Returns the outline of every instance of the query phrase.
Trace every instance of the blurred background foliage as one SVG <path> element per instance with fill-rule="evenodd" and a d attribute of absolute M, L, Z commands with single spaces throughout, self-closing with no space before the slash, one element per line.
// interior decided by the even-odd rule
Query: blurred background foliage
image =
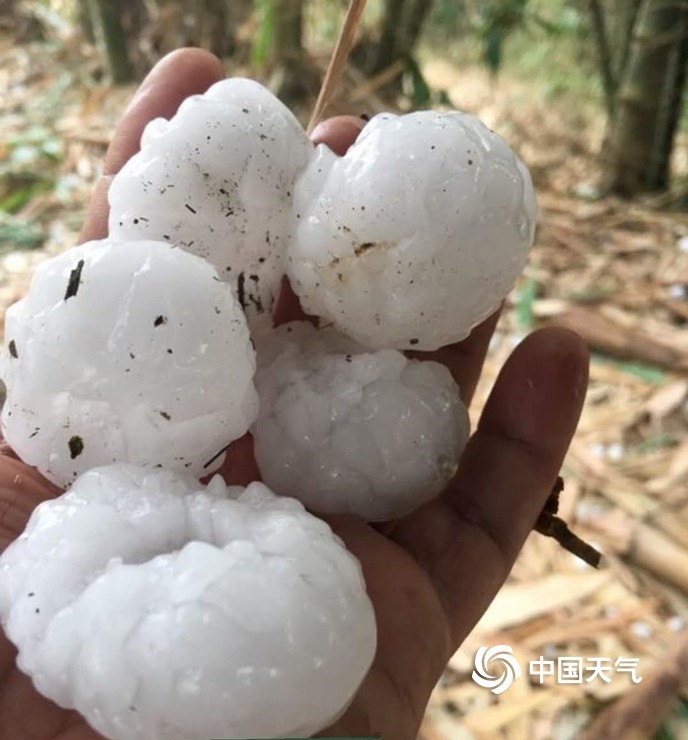
<path fill-rule="evenodd" d="M 506 138 L 528 164 L 536 186 L 541 211 L 536 244 L 522 280 L 506 301 L 472 411 L 478 413 L 505 358 L 526 331 L 553 323 L 576 330 L 594 350 L 588 401 L 564 471 L 567 482 L 562 509 L 579 534 L 601 546 L 609 565 L 600 573 L 584 572 L 551 542 L 530 538 L 493 613 L 491 639 L 521 647 L 521 657 L 544 653 L 640 656 L 648 677 L 640 686 L 656 687 L 663 700 L 636 696 L 628 685 L 569 687 L 567 693 L 526 683 L 498 699 L 471 682 L 470 649 L 456 656 L 430 704 L 423 740 L 499 737 L 514 740 L 573 738 L 592 717 L 610 710 L 626 721 L 624 730 L 599 729 L 585 740 L 653 736 L 638 726 L 653 727 L 661 738 L 688 738 L 688 688 L 667 690 L 676 673 L 666 655 L 688 667 L 688 246 L 688 120 L 683 104 L 688 51 L 688 0 L 369 0 L 349 64 L 328 112 L 366 114 L 433 106 L 471 111 Z M 160 57 L 179 46 L 199 45 L 221 56 L 228 75 L 248 75 L 266 83 L 289 104 L 302 121 L 307 121 L 346 10 L 347 0 L 0 0 L 0 313 L 24 294 L 35 265 L 75 243 L 113 128 L 137 83 Z"/>
<path fill-rule="evenodd" d="M 610 134 L 604 147 L 605 167 L 601 188 L 623 195 L 665 190 L 671 183 L 671 157 L 680 120 L 688 47 L 688 10 L 685 3 L 660 0 L 370 0 L 351 64 L 386 98 L 403 95 L 411 106 L 449 103 L 445 91 L 432 89 L 419 63 L 430 50 L 462 65 L 480 60 L 495 77 L 506 71 L 512 76 L 539 81 L 548 96 L 569 95 L 604 108 Z M 115 85 L 139 79 L 161 55 L 182 45 L 197 45 L 211 50 L 237 67 L 268 79 L 272 88 L 293 106 L 312 97 L 322 74 L 312 57 L 333 43 L 346 6 L 344 0 L 119 0 L 42 0 L 35 2 L 4 0 L 0 1 L 0 26 L 12 31 L 16 42 L 68 40 L 95 45 L 101 52 L 105 67 L 94 70 L 94 78 L 106 74 Z"/>

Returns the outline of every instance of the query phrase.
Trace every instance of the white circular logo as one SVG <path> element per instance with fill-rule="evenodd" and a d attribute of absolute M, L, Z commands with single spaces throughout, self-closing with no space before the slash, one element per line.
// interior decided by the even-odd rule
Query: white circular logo
<path fill-rule="evenodd" d="M 497 645 L 489 648 L 481 646 L 476 653 L 474 663 L 475 669 L 472 674 L 473 681 L 484 688 L 488 688 L 495 694 L 500 694 L 508 689 L 514 681 L 521 677 L 521 668 L 517 660 L 513 655 L 512 647 L 505 645 Z M 502 665 L 502 672 L 498 675 L 492 674 L 487 666 L 494 660 Z"/>

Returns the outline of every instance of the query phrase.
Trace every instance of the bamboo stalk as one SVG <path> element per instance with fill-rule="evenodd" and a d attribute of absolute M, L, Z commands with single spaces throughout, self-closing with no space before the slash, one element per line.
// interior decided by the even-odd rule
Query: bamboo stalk
<path fill-rule="evenodd" d="M 605 102 L 609 119 L 613 118 L 615 110 L 615 98 L 618 81 L 614 77 L 612 58 L 604 13 L 599 0 L 589 0 L 589 6 L 593 28 L 597 41 L 600 71 L 603 83 Z"/>
<path fill-rule="evenodd" d="M 351 0 L 331 59 L 327 70 L 312 114 L 307 129 L 308 133 L 311 133 L 320 120 L 339 82 L 356 35 L 359 22 L 366 5 L 366 0 Z"/>

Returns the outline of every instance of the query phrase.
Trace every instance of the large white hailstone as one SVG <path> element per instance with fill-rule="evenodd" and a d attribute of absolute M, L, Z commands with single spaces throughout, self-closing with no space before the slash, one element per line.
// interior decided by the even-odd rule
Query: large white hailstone
<path fill-rule="evenodd" d="M 106 240 L 86 243 L 38 266 L 27 296 L 7 310 L 5 326 L 6 349 L 2 371 L 8 394 L 1 418 L 4 437 L 24 462 L 37 467 L 49 480 L 64 486 L 86 469 L 114 461 L 133 462 L 189 472 L 198 477 L 216 470 L 224 460 L 221 452 L 231 441 L 243 435 L 257 415 L 257 397 L 253 383 L 255 358 L 245 317 L 228 284 L 220 281 L 214 268 L 204 260 L 163 243 L 149 241 L 120 243 Z"/>
<path fill-rule="evenodd" d="M 371 120 L 345 156 L 338 157 L 321 145 L 295 190 L 296 238 L 291 242 L 287 272 L 304 308 L 369 347 L 432 350 L 465 338 L 474 326 L 494 312 L 510 290 L 523 267 L 533 240 L 537 207 L 529 172 L 505 142 L 472 116 L 457 112 L 442 113 L 429 111 L 400 116 L 381 114 Z"/>
<path fill-rule="evenodd" d="M 376 648 L 376 625 L 359 564 L 324 522 L 308 514 L 297 500 L 274 496 L 262 483 L 228 488 L 217 475 L 207 488 L 176 474 L 121 464 L 90 471 L 79 478 L 68 493 L 37 507 L 23 535 L 0 557 L 0 614 L 7 636 L 19 649 L 18 666 L 31 677 L 39 691 L 63 707 L 77 709 L 96 730 L 112 740 L 188 740 L 192 738 L 264 738 L 309 736 L 330 724 L 349 703 L 370 666 Z"/>
<path fill-rule="evenodd" d="M 257 338 L 258 371 L 255 378 L 260 400 L 260 414 L 252 429 L 257 461 L 265 484 L 296 498 L 316 512 L 356 514 L 372 522 L 403 516 L 439 493 L 453 475 L 469 433 L 468 416 L 457 387 L 447 368 L 437 363 L 410 360 L 397 350 L 370 351 L 329 329 L 317 330 L 307 322 L 293 322 Z"/>
<path fill-rule="evenodd" d="M 284 273 L 284 253 L 291 229 L 291 212 L 294 183 L 312 153 L 312 146 L 296 118 L 274 95 L 255 81 L 238 78 L 217 82 L 205 94 L 188 97 L 171 120 L 157 119 L 149 123 L 142 136 L 141 149 L 114 178 L 109 191 L 110 212 L 109 225 L 111 239 L 162 239 L 209 260 L 216 267 L 222 279 L 232 283 L 248 315 L 269 311 Z"/>

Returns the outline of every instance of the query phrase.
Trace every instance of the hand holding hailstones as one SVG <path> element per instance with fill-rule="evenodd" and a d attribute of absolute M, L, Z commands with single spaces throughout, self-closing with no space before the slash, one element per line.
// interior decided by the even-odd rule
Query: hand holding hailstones
<path fill-rule="evenodd" d="M 515 282 L 532 242 L 537 207 L 528 171 L 502 140 L 470 115 L 432 112 L 374 118 L 344 157 L 312 145 L 291 113 L 265 89 L 251 80 L 229 79 L 186 101 L 172 119 L 151 121 L 136 154 L 111 183 L 110 233 L 39 266 L 28 295 L 7 312 L 3 375 L 9 391 L 1 422 L 6 439 L 23 460 L 69 491 L 37 508 L 25 532 L 0 558 L 0 613 L 7 636 L 19 647 L 18 663 L 44 695 L 81 713 L 95 729 L 112 740 L 180 740 L 190 737 L 268 737 L 313 734 L 331 723 L 347 706 L 371 664 L 376 648 L 375 619 L 358 563 L 324 522 L 307 513 L 298 498 L 315 512 L 352 512 L 375 522 L 403 515 L 439 492 L 451 477 L 468 436 L 468 418 L 454 381 L 444 366 L 407 359 L 402 350 L 432 350 L 460 340 L 497 307 Z M 218 476 L 205 487 L 197 480 L 219 468 L 228 445 L 252 429 L 258 462 L 265 484 L 228 488 Z M 320 319 L 321 328 L 299 322 L 272 329 L 269 314 L 286 273 L 306 310 Z"/>

